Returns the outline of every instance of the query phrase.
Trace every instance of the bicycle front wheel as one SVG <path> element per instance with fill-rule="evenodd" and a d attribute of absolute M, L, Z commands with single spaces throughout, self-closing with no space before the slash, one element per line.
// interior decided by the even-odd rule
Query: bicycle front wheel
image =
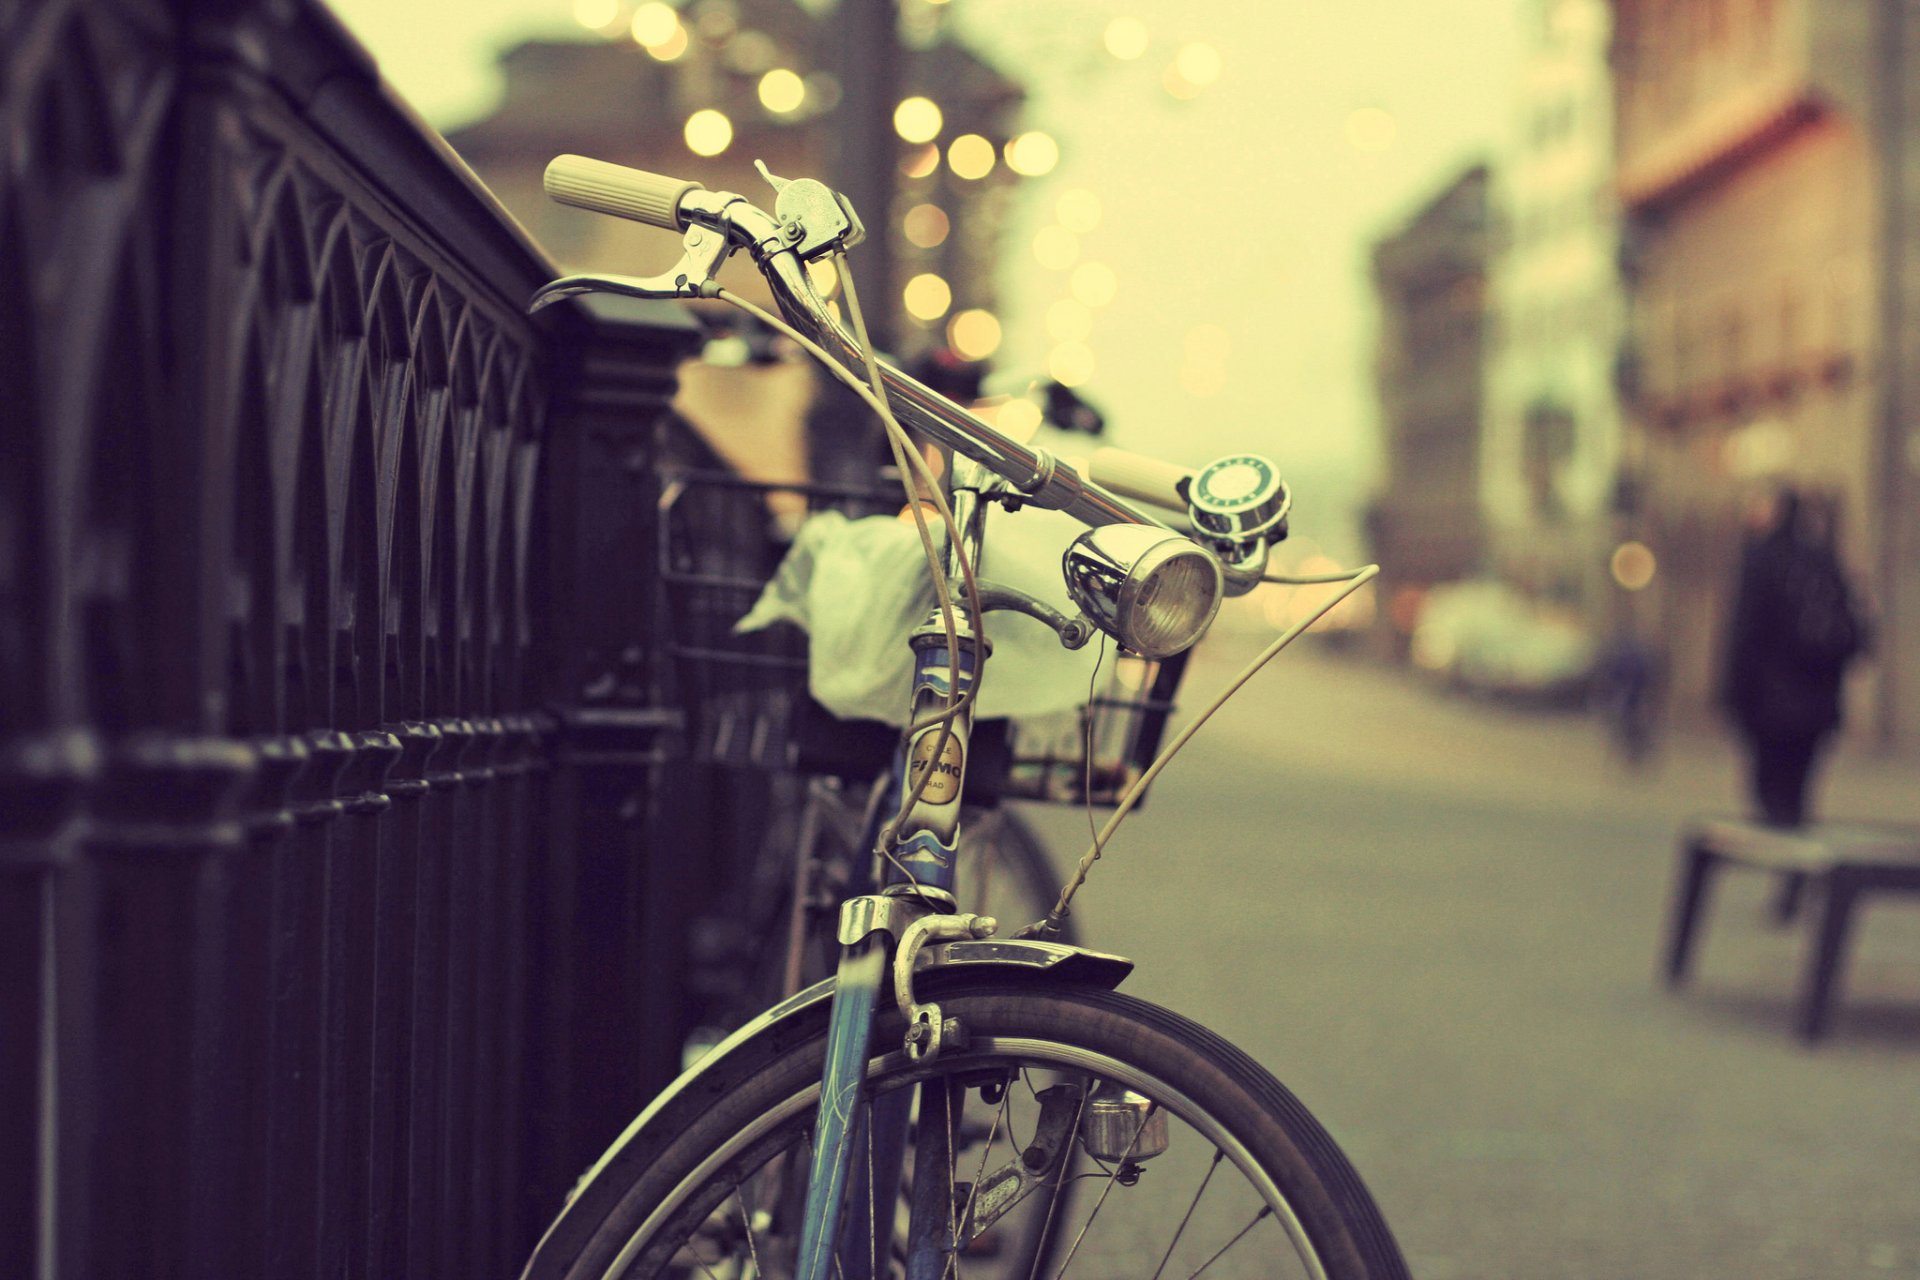
<path fill-rule="evenodd" d="M 937 1243 L 938 1275 L 1239 1276 L 1376 1280 L 1407 1275 L 1397 1247 L 1360 1178 L 1320 1125 L 1282 1085 L 1238 1050 L 1186 1018 L 1118 993 L 1072 987 L 968 984 L 935 995 L 966 1030 L 965 1048 L 949 1048 L 931 1063 L 914 1063 L 898 1050 L 905 1026 L 891 1010 L 878 1018 L 861 1141 L 853 1155 L 857 1183 L 888 1188 L 886 1201 L 847 1215 L 874 1228 L 842 1244 L 830 1275 L 906 1275 L 908 1202 L 916 1196 L 950 1206 Z M 565 1275 L 603 1277 L 787 1275 L 792 1272 L 824 1054 L 824 1007 L 814 1027 L 710 1088 L 711 1105 L 690 1118 L 618 1196 Z M 889 1111 L 908 1123 L 905 1168 L 895 1177 L 872 1138 Z M 931 1148 L 951 1153 L 922 1169 L 929 1124 L 946 1132 Z M 1017 1242 L 1050 1239 L 1044 1260 Z"/>

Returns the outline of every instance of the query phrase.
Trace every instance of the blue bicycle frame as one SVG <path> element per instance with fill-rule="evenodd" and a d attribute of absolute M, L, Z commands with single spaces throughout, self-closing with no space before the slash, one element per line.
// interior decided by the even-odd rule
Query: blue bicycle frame
<path fill-rule="evenodd" d="M 870 1113 L 862 1106 L 874 1018 L 896 940 L 878 931 L 858 940 L 845 940 L 837 973 L 796 1280 L 826 1280 L 836 1252 L 847 1280 L 863 1280 L 873 1271 L 875 1230 L 872 1207 L 893 1202 L 904 1159 L 910 1097 L 904 1090 L 870 1112 L 874 1133 L 863 1133 L 856 1118 Z M 947 725 L 933 724 L 914 732 L 903 745 L 895 766 L 898 794 L 895 812 L 919 785 L 920 797 L 896 832 L 869 832 L 877 841 L 891 837 L 888 892 L 925 904 L 950 903 L 955 889 L 960 812 L 972 723 L 971 705 Z M 950 690 L 968 691 L 978 680 L 972 645 L 963 632 L 957 670 L 952 666 L 943 625 L 931 624 L 915 631 L 911 724 L 921 724 L 947 706 Z M 918 1178 L 908 1220 L 908 1280 L 936 1280 L 948 1270 L 946 1243 L 953 1203 L 951 1185 L 940 1178 Z M 915 1169 L 950 1169 L 949 1125 L 924 1122 L 953 1108 L 952 1087 L 937 1079 L 921 1088 Z M 969 562 L 978 564 L 986 504 L 975 487 L 988 473 L 956 457 L 951 504 Z M 954 550 L 949 547 L 945 569 L 958 612 L 969 629 L 979 624 L 959 607 L 960 585 Z M 863 1142 L 872 1153 L 872 1179 L 854 1175 L 853 1153 Z M 855 1184 L 852 1212 L 848 1213 L 850 1182 Z"/>

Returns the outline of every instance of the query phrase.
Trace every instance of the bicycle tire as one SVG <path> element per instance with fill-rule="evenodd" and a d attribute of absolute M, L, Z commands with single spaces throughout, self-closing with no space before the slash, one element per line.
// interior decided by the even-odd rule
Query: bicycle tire
<path fill-rule="evenodd" d="M 1039 982 L 945 978 L 936 973 L 926 985 L 969 1032 L 968 1047 L 947 1050 L 933 1064 L 912 1064 L 897 1050 L 905 1025 L 893 1009 L 877 1016 L 869 1097 L 937 1078 L 964 1090 L 1002 1082 L 1001 1106 L 1034 1077 L 1116 1083 L 1145 1096 L 1203 1143 L 1191 1151 L 1207 1168 L 1164 1256 L 1133 1239 L 1145 1224 L 1160 1225 L 1193 1181 L 1192 1160 L 1166 1165 L 1144 1160 L 1132 1185 L 1101 1164 L 1107 1181 L 1082 1190 L 1082 1204 L 1094 1203 L 1085 1226 L 1070 1223 L 1062 1276 L 1083 1262 L 1090 1274 L 1113 1275 L 1116 1258 L 1139 1262 L 1138 1275 L 1188 1275 L 1195 1256 L 1210 1276 L 1301 1274 L 1333 1280 L 1403 1280 L 1407 1273 L 1397 1246 L 1360 1178 L 1326 1132 L 1285 1087 L 1229 1043 L 1177 1014 L 1119 993 Z M 626 1173 L 623 1186 L 595 1186 L 587 1198 L 602 1216 L 596 1224 L 573 1223 L 563 1235 L 579 1245 L 570 1259 L 538 1258 L 528 1274 L 604 1279 L 729 1273 L 716 1256 L 734 1218 L 747 1225 L 737 1258 L 762 1274 L 778 1274 L 791 1238 L 776 1192 L 755 1181 L 777 1167 L 805 1167 L 804 1148 L 817 1102 L 826 1028 L 824 1001 L 799 1025 L 785 1024 L 769 1043 L 752 1046 L 702 1088 L 701 1105 L 682 1109 L 674 1132 L 649 1135 L 650 1158 Z M 1187 1234 L 1222 1165 L 1239 1174 L 1253 1198 L 1227 1204 L 1222 1227 L 1211 1209 L 1190 1240 Z M 966 1254 L 955 1253 L 955 1274 L 972 1276 L 981 1269 Z M 1124 1184 L 1128 1201 L 1101 1218 L 1110 1193 Z M 1117 1223 L 1119 1235 L 1086 1248 L 1086 1237 Z M 1213 1251 L 1251 1208 L 1254 1214 L 1216 1257 Z M 979 1169 L 995 1158 L 991 1131 Z M 1082 1129 L 1078 1156 L 1092 1161 Z M 953 1163 L 969 1173 L 974 1155 Z"/>

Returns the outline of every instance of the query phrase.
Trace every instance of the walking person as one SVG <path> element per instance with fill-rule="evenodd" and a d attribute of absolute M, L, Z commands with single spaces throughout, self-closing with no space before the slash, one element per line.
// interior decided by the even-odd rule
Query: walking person
<path fill-rule="evenodd" d="M 1748 756 L 1750 792 L 1757 818 L 1771 826 L 1794 829 L 1808 822 L 1810 782 L 1819 753 L 1842 723 L 1842 681 L 1848 665 L 1865 648 L 1866 628 L 1857 611 L 1835 547 L 1833 511 L 1823 511 L 1791 489 L 1782 488 L 1762 514 L 1760 531 L 1743 549 L 1728 631 L 1721 698 L 1743 739 Z"/>

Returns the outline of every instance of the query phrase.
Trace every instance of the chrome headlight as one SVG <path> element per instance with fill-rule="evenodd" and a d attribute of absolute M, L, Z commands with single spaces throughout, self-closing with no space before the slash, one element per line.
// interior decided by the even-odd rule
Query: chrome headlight
<path fill-rule="evenodd" d="M 1090 529 L 1074 541 L 1063 557 L 1067 589 L 1075 602 L 1094 623 L 1128 649 L 1150 658 L 1163 658 L 1186 650 L 1204 634 L 1218 610 L 1223 590 L 1222 574 L 1216 558 L 1184 537 L 1150 526 L 1117 524 Z"/>

